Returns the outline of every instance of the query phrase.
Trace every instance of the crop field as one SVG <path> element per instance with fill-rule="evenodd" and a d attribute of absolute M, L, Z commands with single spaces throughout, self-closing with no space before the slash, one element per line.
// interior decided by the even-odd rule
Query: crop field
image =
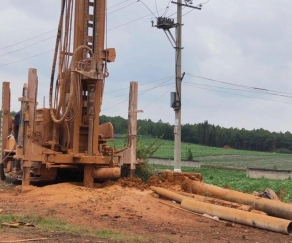
<path fill-rule="evenodd" d="M 285 180 L 272 180 L 263 178 L 261 179 L 257 179 L 247 178 L 245 172 L 241 171 L 220 169 L 202 168 L 196 168 L 182 167 L 182 171 L 187 172 L 197 172 L 203 174 L 203 181 L 206 183 L 222 187 L 225 187 L 244 192 L 248 193 L 252 193 L 255 191 L 259 192 L 267 188 L 274 190 L 277 195 L 285 202 L 292 202 L 292 180 L 289 179 Z M 152 168 L 156 170 L 163 169 L 168 169 L 173 170 L 173 166 L 151 165 L 151 169 Z"/>
<path fill-rule="evenodd" d="M 236 168 L 242 168 L 253 167 L 273 169 L 292 169 L 292 154 L 285 154 L 273 153 L 250 151 L 245 150 L 227 149 L 204 146 L 198 145 L 196 144 L 182 143 L 182 154 L 181 152 L 182 159 L 186 159 L 190 150 L 193 156 L 193 160 L 198 160 L 203 164 L 220 166 Z M 156 144 L 160 144 L 160 147 L 153 156 L 163 158 L 173 158 L 174 145 L 173 141 L 159 139 Z M 118 148 L 125 146 L 125 139 L 116 139 L 110 144 Z M 140 138 L 138 142 L 148 146 L 154 141 L 154 139 Z"/>

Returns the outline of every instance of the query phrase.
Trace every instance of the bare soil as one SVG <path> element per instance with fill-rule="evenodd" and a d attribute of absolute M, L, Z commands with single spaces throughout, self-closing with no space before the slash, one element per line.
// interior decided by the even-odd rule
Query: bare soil
<path fill-rule="evenodd" d="M 24 215 L 38 215 L 44 217 L 51 217 L 62 220 L 74 225 L 91 229 L 108 229 L 128 235 L 139 236 L 146 242 L 214 242 L 219 243 L 244 242 L 261 243 L 272 242 L 292 242 L 291 236 L 281 234 L 232 223 L 219 222 L 178 209 L 165 204 L 163 202 L 172 203 L 171 201 L 155 197 L 152 191 L 139 179 L 121 179 L 116 182 L 108 182 L 101 184 L 95 184 L 95 188 L 91 189 L 83 187 L 80 183 L 63 183 L 39 187 L 31 186 L 23 190 L 5 182 L 0 182 L 0 209 L 3 209 L 3 214 Z M 36 224 L 36 228 L 0 228 L 0 242 L 6 240 L 15 240 L 45 237 L 50 239 L 38 242 L 118 242 L 110 239 L 100 239 L 90 236 L 73 234 L 66 232 L 55 232 L 40 230 Z M 161 181 L 156 178 L 152 178 L 152 185 L 161 185 Z M 162 185 L 179 190 L 180 188 L 174 184 L 169 183 Z"/>

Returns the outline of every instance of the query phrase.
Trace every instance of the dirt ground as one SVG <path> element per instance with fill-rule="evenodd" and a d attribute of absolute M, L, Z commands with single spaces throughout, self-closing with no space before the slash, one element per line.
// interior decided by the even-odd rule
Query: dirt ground
<path fill-rule="evenodd" d="M 2 214 L 25 215 L 38 215 L 44 217 L 51 217 L 65 221 L 70 224 L 91 229 L 108 229 L 128 235 L 138 236 L 145 242 L 214 242 L 218 243 L 247 242 L 257 243 L 276 242 L 292 242 L 292 237 L 290 236 L 232 223 L 219 222 L 187 212 L 165 204 L 169 203 L 178 206 L 171 201 L 155 197 L 151 190 L 140 182 L 121 180 L 117 182 L 109 182 L 102 184 L 96 184 L 94 189 L 85 188 L 79 183 L 63 183 L 39 187 L 31 186 L 22 193 L 19 188 L 5 182 L 0 182 L 0 209 L 4 209 Z M 10 240 L 18 240 L 32 238 L 49 238 L 49 240 L 36 242 L 117 242 L 117 241 L 57 231 L 46 231 L 39 229 L 37 224 L 35 228 L 0 228 L 0 242 Z"/>

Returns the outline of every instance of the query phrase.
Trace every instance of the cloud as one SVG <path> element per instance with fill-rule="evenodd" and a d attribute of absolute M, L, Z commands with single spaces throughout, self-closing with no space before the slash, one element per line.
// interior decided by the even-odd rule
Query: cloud
<path fill-rule="evenodd" d="M 288 0 L 277 2 L 271 0 L 231 1 L 227 0 L 215 1 L 210 0 L 200 11 L 196 10 L 188 13 L 188 8 L 183 9 L 183 39 L 182 70 L 188 73 L 231 83 L 291 93 L 292 85 L 291 80 L 292 74 L 291 45 L 292 33 L 290 8 L 292 10 L 292 2 Z M 106 115 L 127 117 L 127 94 L 130 81 L 139 81 L 139 90 L 150 89 L 139 97 L 139 108 L 145 107 L 145 113 L 137 115 L 144 119 L 161 120 L 174 124 L 174 113 L 169 104 L 169 92 L 174 90 L 174 78 L 170 79 L 166 86 L 158 86 L 165 81 L 159 79 L 175 75 L 175 52 L 162 30 L 151 28 L 152 13 L 140 2 L 130 0 L 122 4 L 122 0 L 109 0 L 107 46 L 116 48 L 117 58 L 115 62 L 108 65 L 110 76 L 106 82 L 102 113 Z M 55 36 L 59 18 L 60 0 L 26 0 L 11 0 L 6 2 L 0 1 L 0 17 L 5 20 L 0 23 L 1 38 L 0 42 L 0 76 L 3 81 L 11 81 L 12 97 L 19 97 L 23 83 L 27 81 L 27 70 L 31 67 L 37 68 L 39 76 L 39 104 L 44 95 L 48 97 L 52 57 L 52 52 L 22 61 L 18 61 L 54 49 L 54 38 L 42 41 L 47 38 Z M 191 86 L 186 82 L 235 89 L 235 87 L 191 77 L 186 75 L 183 80 L 182 107 L 182 123 L 193 123 L 208 120 L 212 123 L 227 127 L 236 127 L 249 129 L 264 128 L 273 131 L 292 131 L 290 124 L 292 117 L 290 110 L 291 104 L 280 103 L 275 101 L 292 103 L 290 98 L 224 89 L 202 86 Z M 143 1 L 153 13 L 157 15 L 155 1 Z M 157 1 L 157 10 L 165 8 L 169 0 Z M 2 48 L 41 34 L 48 33 L 9 48 Z M 176 6 L 171 4 L 166 16 L 175 12 Z M 40 42 L 30 47 L 24 48 L 36 42 Z M 15 52 L 1 57 L 11 51 Z M 198 0 L 193 4 L 200 4 Z M 13 62 L 17 63 L 5 65 Z"/>

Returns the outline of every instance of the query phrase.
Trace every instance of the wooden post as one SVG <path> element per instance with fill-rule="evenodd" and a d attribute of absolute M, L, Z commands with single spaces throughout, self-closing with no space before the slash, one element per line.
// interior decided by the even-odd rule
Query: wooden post
<path fill-rule="evenodd" d="M 33 136 L 34 128 L 35 114 L 37 103 L 37 95 L 38 83 L 37 70 L 32 68 L 29 69 L 28 78 L 27 101 L 28 108 L 24 113 L 25 128 L 24 145 L 24 149 L 23 170 L 23 174 L 22 185 L 27 187 L 30 183 L 30 169 L 32 164 L 31 157 L 32 150 Z"/>
<path fill-rule="evenodd" d="M 6 144 L 9 130 L 10 110 L 10 83 L 8 82 L 3 82 L 2 87 L 2 116 L 1 133 L 2 147 L 1 147 L 0 174 L 1 180 L 4 180 L 5 178 L 2 161 L 5 155 L 4 156 L 4 151 L 6 148 Z"/>
<path fill-rule="evenodd" d="M 138 86 L 138 82 L 132 82 L 130 83 L 129 104 L 128 120 L 129 122 L 129 134 L 128 136 L 130 148 L 130 157 L 129 176 L 131 177 L 133 176 L 136 168 L 136 152 L 137 132 L 137 104 Z"/>

